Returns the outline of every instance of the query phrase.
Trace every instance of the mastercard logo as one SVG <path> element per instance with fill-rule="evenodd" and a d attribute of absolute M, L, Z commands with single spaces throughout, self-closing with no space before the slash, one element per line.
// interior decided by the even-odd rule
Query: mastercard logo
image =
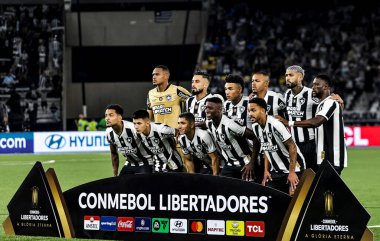
<path fill-rule="evenodd" d="M 189 220 L 189 233 L 198 234 L 205 234 L 205 220 Z"/>
<path fill-rule="evenodd" d="M 203 226 L 202 222 L 198 221 L 195 221 L 191 223 L 191 230 L 194 232 L 202 232 L 204 228 L 204 224 Z"/>

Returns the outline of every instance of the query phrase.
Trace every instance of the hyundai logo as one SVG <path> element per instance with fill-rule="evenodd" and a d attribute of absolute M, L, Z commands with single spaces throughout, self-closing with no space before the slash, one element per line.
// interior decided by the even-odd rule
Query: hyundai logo
<path fill-rule="evenodd" d="M 55 134 L 48 136 L 45 140 L 45 144 L 48 148 L 53 149 L 60 149 L 64 147 L 66 143 L 66 141 L 64 137 L 60 135 L 56 134 Z"/>
<path fill-rule="evenodd" d="M 181 221 L 175 221 L 174 225 L 178 228 L 179 228 L 183 226 L 183 222 Z"/>

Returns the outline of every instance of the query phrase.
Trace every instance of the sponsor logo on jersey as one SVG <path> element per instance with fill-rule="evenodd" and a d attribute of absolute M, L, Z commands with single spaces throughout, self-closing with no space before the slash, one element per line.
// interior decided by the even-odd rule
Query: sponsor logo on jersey
<path fill-rule="evenodd" d="M 117 223 L 117 218 L 113 216 L 102 216 L 100 220 L 100 230 L 105 231 L 116 231 Z"/>
<path fill-rule="evenodd" d="M 205 228 L 206 228 L 205 224 L 205 220 L 189 220 L 189 234 L 205 234 Z"/>
<path fill-rule="evenodd" d="M 130 217 L 118 217 L 117 220 L 117 231 L 132 232 L 134 231 L 134 218 Z"/>
<path fill-rule="evenodd" d="M 284 102 L 280 101 L 279 102 L 279 109 L 284 109 L 286 106 Z"/>
<path fill-rule="evenodd" d="M 244 221 L 227 220 L 226 223 L 226 234 L 229 236 L 244 236 L 245 227 L 244 225 Z"/>
<path fill-rule="evenodd" d="M 172 113 L 172 107 L 166 107 L 163 105 L 156 105 L 158 106 L 153 106 L 152 109 L 153 113 L 156 114 L 168 114 Z"/>
<path fill-rule="evenodd" d="M 225 235 L 225 221 L 223 220 L 207 220 L 207 234 L 210 235 Z"/>
<path fill-rule="evenodd" d="M 135 220 L 135 232 L 151 232 L 151 218 L 141 217 L 136 217 Z"/>
<path fill-rule="evenodd" d="M 98 216 L 84 216 L 84 230 L 99 230 L 100 228 L 100 217 Z"/>
<path fill-rule="evenodd" d="M 257 237 L 264 237 L 265 235 L 265 223 L 262 221 L 246 221 L 246 236 Z"/>
<path fill-rule="evenodd" d="M 188 229 L 188 224 L 187 219 L 170 219 L 170 233 L 174 233 L 187 234 Z"/>

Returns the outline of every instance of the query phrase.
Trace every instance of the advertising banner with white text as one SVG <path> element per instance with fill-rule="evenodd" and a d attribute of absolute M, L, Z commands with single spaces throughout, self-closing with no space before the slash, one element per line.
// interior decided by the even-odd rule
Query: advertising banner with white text
<path fill-rule="evenodd" d="M 346 126 L 344 130 L 345 132 L 346 143 L 348 147 L 374 147 L 379 146 L 380 148 L 380 126 Z"/>
<path fill-rule="evenodd" d="M 106 139 L 105 131 L 89 131 L 87 132 L 34 132 L 34 153 L 46 153 L 69 152 L 84 152 L 105 151 L 109 151 L 109 145 Z"/>

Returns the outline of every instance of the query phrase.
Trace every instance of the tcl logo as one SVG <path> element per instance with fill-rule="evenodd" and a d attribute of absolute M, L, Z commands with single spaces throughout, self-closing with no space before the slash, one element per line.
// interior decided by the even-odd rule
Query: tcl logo
<path fill-rule="evenodd" d="M 347 147 L 348 146 L 369 146 L 369 141 L 367 138 L 363 138 L 362 135 L 362 128 L 360 127 L 345 127 L 344 129 L 346 140 Z M 364 131 L 364 128 L 363 129 Z"/>
<path fill-rule="evenodd" d="M 117 222 L 117 231 L 132 232 L 134 231 L 134 219 L 131 217 L 118 217 Z"/>
<path fill-rule="evenodd" d="M 246 236 L 257 237 L 264 237 L 265 235 L 265 223 L 262 221 L 246 221 Z"/>

